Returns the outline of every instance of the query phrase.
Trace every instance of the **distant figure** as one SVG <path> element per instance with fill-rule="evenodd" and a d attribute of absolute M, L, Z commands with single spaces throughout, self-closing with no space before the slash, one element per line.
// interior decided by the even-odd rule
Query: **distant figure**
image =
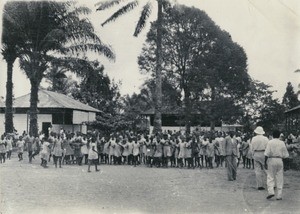
<path fill-rule="evenodd" d="M 93 138 L 89 140 L 91 142 L 88 142 L 89 151 L 88 152 L 88 161 L 89 159 L 88 168 L 88 172 L 92 172 L 90 170 L 90 165 L 93 164 L 95 165 L 95 171 L 100 171 L 97 169 L 98 159 L 98 155 L 96 143 L 96 139 L 94 138 Z"/>
<path fill-rule="evenodd" d="M 278 187 L 277 188 L 277 195 L 276 199 L 278 200 L 282 200 L 283 178 L 283 163 L 282 159 L 284 158 L 288 158 L 289 155 L 286 147 L 284 143 L 284 142 L 279 139 L 281 133 L 277 130 L 273 130 L 273 139 L 268 142 L 266 149 L 264 153 L 265 157 L 265 167 L 267 170 L 267 180 L 268 194 L 267 199 L 269 199 L 275 196 L 274 186 Z"/>
<path fill-rule="evenodd" d="M 264 190 L 266 186 L 266 173 L 264 167 L 264 154 L 267 144 L 269 140 L 265 135 L 264 137 L 265 132 L 261 126 L 258 126 L 253 132 L 257 135 L 252 138 L 252 143 L 251 141 L 252 146 L 251 148 L 252 150 L 254 162 L 255 171 L 257 188 L 259 190 Z"/>
<path fill-rule="evenodd" d="M 0 141 L 0 163 L 5 163 L 6 145 L 6 144 L 5 140 L 4 135 L 2 135 Z"/>
<path fill-rule="evenodd" d="M 16 145 L 17 147 L 19 161 L 23 160 L 23 156 L 24 148 L 25 143 L 22 137 L 23 136 L 20 136 L 18 141 Z"/>
<path fill-rule="evenodd" d="M 40 153 L 41 161 L 41 166 L 45 168 L 47 168 L 47 160 L 49 159 L 50 153 L 50 143 L 46 140 L 48 139 L 44 138 L 42 140 L 42 148 Z"/>
<path fill-rule="evenodd" d="M 227 167 L 228 180 L 231 181 L 232 181 L 236 180 L 237 170 L 237 142 L 235 138 L 234 139 L 234 134 L 235 133 L 231 132 L 230 133 L 225 139 L 225 151 Z"/>
<path fill-rule="evenodd" d="M 6 144 L 7 148 L 6 146 L 7 154 L 7 159 L 9 159 L 10 160 L 12 152 L 12 144 L 13 140 L 11 135 L 7 135 L 6 138 Z"/>

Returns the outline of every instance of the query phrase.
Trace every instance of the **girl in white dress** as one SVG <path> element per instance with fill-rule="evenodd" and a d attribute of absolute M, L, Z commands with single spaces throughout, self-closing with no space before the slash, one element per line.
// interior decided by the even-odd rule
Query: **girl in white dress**
<path fill-rule="evenodd" d="M 24 147 L 25 143 L 22 137 L 23 136 L 20 136 L 18 141 L 16 145 L 18 150 L 18 153 L 19 161 L 23 160 L 23 157 L 22 156 L 24 151 Z"/>
<path fill-rule="evenodd" d="M 123 156 L 123 164 L 128 163 L 129 149 L 128 140 L 129 139 L 125 138 L 124 139 L 120 145 L 123 147 L 122 158 Z"/>
<path fill-rule="evenodd" d="M 109 150 L 109 164 L 112 164 L 114 161 L 114 155 L 115 151 L 114 153 L 115 148 L 116 140 L 114 136 L 113 135 L 109 141 L 109 148 L 108 146 Z"/>
<path fill-rule="evenodd" d="M 177 144 L 179 148 L 178 160 L 178 164 L 182 169 L 183 165 L 183 161 L 185 157 L 186 143 L 183 141 L 179 139 L 178 138 L 179 143 Z"/>
<path fill-rule="evenodd" d="M 12 150 L 12 138 L 9 134 L 6 138 L 6 145 L 7 155 L 7 159 L 9 159 L 10 161 Z"/>
<path fill-rule="evenodd" d="M 185 158 L 187 162 L 187 164 L 189 169 L 193 166 L 192 161 L 192 148 L 191 146 L 192 142 L 188 137 L 185 143 Z"/>
<path fill-rule="evenodd" d="M 0 141 L 0 161 L 1 163 L 5 163 L 6 146 L 6 143 L 4 139 L 5 139 L 4 136 L 5 135 L 2 135 Z"/>
<path fill-rule="evenodd" d="M 89 159 L 88 166 L 88 172 L 91 172 L 90 169 L 91 164 L 94 164 L 95 166 L 95 171 L 99 171 L 97 167 L 98 161 L 98 155 L 96 143 L 96 139 L 94 138 L 92 138 L 88 144 L 89 149 L 88 154 L 88 161 Z"/>
<path fill-rule="evenodd" d="M 57 162 L 59 162 L 59 166 L 61 169 L 62 157 L 63 152 L 62 145 L 62 140 L 58 134 L 58 137 L 55 137 L 53 147 L 53 151 L 52 151 L 54 163 L 56 168 L 57 168 Z"/>
<path fill-rule="evenodd" d="M 89 153 L 87 146 L 87 142 L 88 144 L 87 139 L 85 134 L 82 139 L 82 143 L 83 145 L 81 147 L 81 152 L 85 160 L 84 159 L 84 164 L 88 164 L 88 151 Z"/>
<path fill-rule="evenodd" d="M 45 169 L 47 166 L 47 160 L 49 159 L 50 153 L 50 148 L 51 144 L 47 141 L 46 142 L 46 138 L 43 138 L 42 143 L 42 148 L 40 153 L 41 159 L 42 163 L 41 161 L 41 167 L 42 165 Z"/>
<path fill-rule="evenodd" d="M 135 167 L 136 167 L 136 166 L 138 162 L 138 157 L 140 153 L 140 144 L 134 137 L 133 142 L 133 163 Z"/>

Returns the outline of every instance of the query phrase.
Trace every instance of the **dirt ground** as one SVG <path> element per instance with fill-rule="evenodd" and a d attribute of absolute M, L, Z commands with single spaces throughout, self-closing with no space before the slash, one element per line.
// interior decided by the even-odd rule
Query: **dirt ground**
<path fill-rule="evenodd" d="M 87 173 L 87 166 L 64 166 L 56 169 L 51 162 L 46 170 L 39 165 L 39 160 L 35 160 L 30 165 L 25 153 L 24 160 L 19 162 L 15 156 L 4 164 L 0 164 L 0 213 L 27 213 L 34 214 L 47 213 L 62 214 L 101 213 L 300 213 L 300 171 L 287 171 L 284 176 L 285 182 L 282 201 L 266 200 L 267 192 L 255 190 L 255 176 L 253 170 L 239 168 L 237 181 L 227 181 L 226 168 L 206 169 L 148 168 L 142 165 L 137 167 L 100 165 L 101 172 L 95 172 L 93 167 L 91 173 Z"/>

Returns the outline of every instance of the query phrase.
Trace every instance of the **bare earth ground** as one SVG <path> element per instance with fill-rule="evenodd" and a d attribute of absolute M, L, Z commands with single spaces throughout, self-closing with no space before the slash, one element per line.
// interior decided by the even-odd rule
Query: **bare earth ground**
<path fill-rule="evenodd" d="M 266 200 L 267 192 L 255 190 L 255 178 L 253 170 L 239 168 L 237 181 L 231 182 L 226 180 L 226 168 L 200 170 L 168 168 L 170 169 L 124 166 L 118 166 L 100 165 L 101 172 L 95 172 L 92 166 L 92 173 L 87 173 L 87 166 L 65 166 L 55 169 L 51 162 L 48 169 L 41 168 L 38 158 L 31 164 L 27 163 L 28 159 L 25 152 L 23 161 L 19 162 L 15 156 L 4 164 L 0 164 L 0 213 L 29 213 L 34 214 L 47 213 L 63 214 L 92 213 L 300 213 L 300 172 L 292 171 L 285 172 L 285 183 L 282 201 Z"/>

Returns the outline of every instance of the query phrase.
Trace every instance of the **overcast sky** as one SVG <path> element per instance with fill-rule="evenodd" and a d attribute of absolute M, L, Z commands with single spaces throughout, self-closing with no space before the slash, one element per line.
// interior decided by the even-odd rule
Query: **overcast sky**
<path fill-rule="evenodd" d="M 184 0 L 177 0 L 177 2 L 203 10 L 224 30 L 228 31 L 231 35 L 233 40 L 243 47 L 248 57 L 248 71 L 251 77 L 264 82 L 273 86 L 273 90 L 277 91 L 275 96 L 281 99 L 284 93 L 288 82 L 292 82 L 296 91 L 300 82 L 300 73 L 294 73 L 295 69 L 300 69 L 300 1 L 294 0 Z M 105 65 L 105 71 L 110 77 L 122 82 L 120 89 L 122 94 L 138 92 L 141 85 L 144 81 L 146 77 L 138 72 L 137 57 L 140 53 L 147 32 L 150 26 L 149 22 L 146 28 L 138 38 L 132 36 L 141 8 L 138 8 L 119 19 L 114 23 L 108 24 L 103 28 L 99 25 L 114 12 L 117 8 L 106 11 L 100 12 L 93 12 L 90 18 L 103 42 L 110 44 L 117 56 L 116 62 L 112 63 L 102 57 L 96 57 Z M 16 62 L 13 75 L 15 98 L 30 92 L 30 84 L 23 72 L 19 68 Z M 6 63 L 1 58 L 0 65 L 0 96 L 5 96 L 6 68 Z M 96 10 L 94 4 L 99 1 L 84 1 L 82 0 L 78 3 L 87 5 L 94 11 Z M 156 18 L 155 4 L 149 21 L 154 21 Z M 1 0 L 1 12 L 4 4 Z"/>

